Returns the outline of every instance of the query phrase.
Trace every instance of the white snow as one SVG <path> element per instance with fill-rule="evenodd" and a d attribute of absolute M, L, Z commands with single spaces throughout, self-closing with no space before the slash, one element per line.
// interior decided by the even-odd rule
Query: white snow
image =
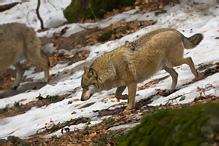
<path fill-rule="evenodd" d="M 26 113 L 11 117 L 0 119 L 0 138 L 6 138 L 11 135 L 17 136 L 21 138 L 27 138 L 46 126 L 52 120 L 55 125 L 78 117 L 87 117 L 92 118 L 91 125 L 101 122 L 103 118 L 97 118 L 97 114 L 93 111 L 104 109 L 112 109 L 112 106 L 119 107 L 119 103 L 116 99 L 109 99 L 110 95 L 114 93 L 115 89 L 94 94 L 91 99 L 81 102 L 80 99 L 82 89 L 80 83 L 83 72 L 79 67 L 84 65 L 89 66 L 97 57 L 101 56 L 104 52 L 112 50 L 128 41 L 136 40 L 136 36 L 141 35 L 153 29 L 164 27 L 174 28 L 180 31 L 186 36 L 190 36 L 196 33 L 202 33 L 205 39 L 195 49 L 189 50 L 185 50 L 185 57 L 191 56 L 197 69 L 200 64 L 206 64 L 210 62 L 214 63 L 219 62 L 219 46 L 217 38 L 219 32 L 218 27 L 219 17 L 215 15 L 218 10 L 214 6 L 210 6 L 206 9 L 200 8 L 199 5 L 192 7 L 184 0 L 182 4 L 174 6 L 166 6 L 167 13 L 158 16 L 154 16 L 154 12 L 141 13 L 138 9 L 131 10 L 106 19 L 98 23 L 70 24 L 57 28 L 52 28 L 56 25 L 61 24 L 66 21 L 63 15 L 62 11 L 70 2 L 70 0 L 53 1 L 53 6 L 49 3 L 44 3 L 41 5 L 40 12 L 45 22 L 46 27 L 50 27 L 51 29 L 45 32 L 38 33 L 39 37 L 44 36 L 51 37 L 53 33 L 58 32 L 65 27 L 69 27 L 65 35 L 68 36 L 84 29 L 79 26 L 88 27 L 94 27 L 99 25 L 103 28 L 109 26 L 111 23 L 125 19 L 126 21 L 139 20 L 155 20 L 159 21 L 155 25 L 149 26 L 115 41 L 110 41 L 104 44 L 100 44 L 97 46 L 88 46 L 83 49 L 91 51 L 89 56 L 86 60 L 78 62 L 68 66 L 67 64 L 58 64 L 50 70 L 50 74 L 56 74 L 46 86 L 36 90 L 31 90 L 12 96 L 0 99 L 0 108 L 4 108 L 6 105 L 13 106 L 14 102 L 22 101 L 20 103 L 25 104 L 31 101 L 35 101 L 39 94 L 44 97 L 48 95 L 59 95 L 70 94 L 70 96 L 62 101 L 38 108 L 39 107 L 33 107 Z M 175 68 L 179 75 L 177 87 L 178 91 L 166 97 L 156 96 L 152 99 L 150 106 L 163 105 L 169 102 L 173 104 L 184 103 L 188 103 L 193 101 L 195 97 L 201 94 L 197 91 L 197 87 L 204 88 L 210 84 L 216 88 L 210 88 L 204 93 L 207 95 L 214 95 L 219 96 L 219 72 L 204 79 L 188 85 L 182 85 L 191 81 L 194 77 L 188 66 L 183 65 Z M 22 3 L 11 9 L 0 13 L 0 24 L 12 22 L 26 23 L 28 25 L 34 27 L 36 31 L 41 27 L 35 13 L 36 1 Z M 158 92 L 154 89 L 166 89 L 170 87 L 172 78 L 168 78 L 144 90 L 137 91 L 136 102 L 146 98 Z M 33 78 L 33 83 L 43 78 L 43 73 L 36 74 L 32 73 L 32 69 L 24 74 L 29 78 Z M 155 76 L 137 85 L 139 87 L 152 80 L 161 78 L 168 75 L 165 71 L 159 71 Z M 77 124 L 79 125 L 69 126 L 70 130 L 84 128 L 85 124 Z M 44 137 L 49 137 L 53 135 L 62 135 L 60 130 Z M 47 49 L 55 51 L 52 44 L 46 44 Z M 90 103 L 95 103 L 90 106 L 85 108 L 79 108 Z M 179 101 L 180 97 L 185 95 L 185 100 Z M 21 83 L 21 86 L 30 83 L 30 81 Z M 66 76 L 64 72 L 70 73 Z M 124 100 L 120 100 L 120 102 L 127 102 Z M 72 100 L 72 104 L 67 103 Z M 104 102 L 100 101 L 104 98 Z M 171 100 L 176 97 L 178 98 Z M 21 101 L 23 99 L 27 100 Z M 117 129 L 118 127 L 113 128 Z"/>
<path fill-rule="evenodd" d="M 28 25 L 29 26 L 33 27 L 37 30 L 40 29 L 40 23 L 38 19 L 37 18 L 36 12 L 37 2 L 36 0 L 31 0 L 31 2 L 25 2 L 18 4 L 14 7 L 11 9 L 0 13 L 0 24 L 15 22 L 24 23 Z M 58 0 L 60 1 L 54 0 L 50 0 L 50 3 L 42 3 L 39 10 L 41 16 L 44 21 L 46 29 L 47 28 L 51 28 L 57 25 L 61 24 L 67 21 L 65 20 L 62 9 L 63 10 L 70 4 L 71 0 Z M 0 1 L 0 5 L 7 4 L 5 3 L 1 3 Z M 17 0 L 15 1 L 12 2 L 21 2 Z"/>

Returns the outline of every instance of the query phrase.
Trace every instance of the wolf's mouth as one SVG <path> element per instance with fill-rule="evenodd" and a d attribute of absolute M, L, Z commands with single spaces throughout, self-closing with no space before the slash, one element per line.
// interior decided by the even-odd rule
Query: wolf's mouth
<path fill-rule="evenodd" d="M 87 99 L 90 99 L 93 94 L 90 94 L 89 98 Z"/>

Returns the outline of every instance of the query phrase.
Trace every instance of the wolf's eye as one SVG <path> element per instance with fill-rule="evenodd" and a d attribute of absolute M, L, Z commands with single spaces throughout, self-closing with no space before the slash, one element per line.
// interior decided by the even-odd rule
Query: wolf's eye
<path fill-rule="evenodd" d="M 96 83 L 90 83 L 89 86 L 92 85 L 96 86 Z"/>
<path fill-rule="evenodd" d="M 88 88 L 89 87 L 84 85 L 83 89 L 86 89 L 87 91 Z"/>

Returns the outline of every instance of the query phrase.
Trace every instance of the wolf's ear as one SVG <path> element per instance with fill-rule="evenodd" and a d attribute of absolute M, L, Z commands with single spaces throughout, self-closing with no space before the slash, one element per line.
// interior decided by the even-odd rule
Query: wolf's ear
<path fill-rule="evenodd" d="M 90 68 L 89 71 L 89 78 L 95 76 L 96 76 L 96 71 L 92 68 Z"/>
<path fill-rule="evenodd" d="M 125 45 L 129 45 L 131 43 L 129 41 L 125 41 Z"/>

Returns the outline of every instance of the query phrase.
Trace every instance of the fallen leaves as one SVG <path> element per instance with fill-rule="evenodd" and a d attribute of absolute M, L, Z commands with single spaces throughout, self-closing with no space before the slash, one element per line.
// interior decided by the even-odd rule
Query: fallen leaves
<path fill-rule="evenodd" d="M 55 33 L 52 38 L 41 38 L 42 45 L 44 45 L 48 43 L 53 43 L 56 48 L 59 49 L 63 49 L 67 50 L 76 49 L 82 48 L 89 45 L 92 46 L 92 45 L 96 45 L 101 42 L 101 43 L 105 42 L 109 40 L 113 40 L 118 39 L 126 35 L 137 31 L 147 26 L 152 25 L 156 23 L 157 22 L 152 20 L 144 21 L 137 21 L 126 22 L 124 19 L 120 21 L 112 23 L 108 27 L 101 29 L 98 27 L 86 29 L 86 30 L 78 32 L 73 34 L 68 37 L 64 37 L 63 34 L 63 30 L 59 33 Z M 97 39 L 106 33 L 107 32 L 113 32 L 111 33 L 107 33 L 107 40 L 104 35 L 104 39 Z"/>
<path fill-rule="evenodd" d="M 0 74 L 0 90 L 4 89 L 11 88 L 14 82 L 15 75 L 15 71 L 11 69 L 7 69 L 7 70 Z"/>
<path fill-rule="evenodd" d="M 92 102 L 87 104 L 86 104 L 79 108 L 80 109 L 86 108 L 96 103 L 97 102 Z"/>
<path fill-rule="evenodd" d="M 27 100 L 27 98 L 26 98 L 19 100 L 19 102 L 22 102 Z"/>
<path fill-rule="evenodd" d="M 78 113 L 74 111 L 70 114 L 72 115 Z"/>
<path fill-rule="evenodd" d="M 206 96 L 205 92 L 211 89 L 215 89 L 215 87 L 211 84 L 206 84 L 205 87 L 202 88 L 198 86 L 197 88 L 197 92 L 201 93 L 200 94 L 201 97 L 203 95 Z"/>
<path fill-rule="evenodd" d="M 119 105 L 126 105 L 128 103 L 126 102 L 120 102 Z"/>
<path fill-rule="evenodd" d="M 145 84 L 144 86 L 140 87 L 136 90 L 139 90 L 137 91 L 145 89 L 159 83 L 160 82 L 164 80 L 169 77 L 169 75 L 162 78 L 158 79 L 156 79 Z M 161 89 L 156 89 L 154 90 L 158 91 Z"/>
<path fill-rule="evenodd" d="M 52 67 L 56 65 L 57 64 L 69 63 L 67 64 L 70 65 L 74 63 L 79 61 L 84 60 L 89 56 L 90 51 L 86 50 L 81 50 L 83 51 L 78 51 L 74 54 L 70 55 L 64 55 L 65 52 L 60 53 L 58 52 L 54 53 L 54 55 L 51 55 L 49 58 L 50 62 L 50 66 Z M 39 68 L 36 68 L 35 70 L 37 73 L 38 71 L 39 73 Z M 40 69 L 41 72 L 43 70 L 41 69 Z"/>

